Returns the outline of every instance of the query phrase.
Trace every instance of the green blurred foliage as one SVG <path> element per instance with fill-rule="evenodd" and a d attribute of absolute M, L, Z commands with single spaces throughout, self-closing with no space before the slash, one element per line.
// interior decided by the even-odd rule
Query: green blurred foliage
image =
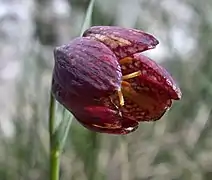
<path fill-rule="evenodd" d="M 136 132 L 124 137 L 94 133 L 87 130 L 74 120 L 72 124 L 68 139 L 61 160 L 61 180 L 108 180 L 171 180 L 210 180 L 212 176 L 212 107 L 212 51 L 211 47 L 212 31 L 212 23 L 211 18 L 212 2 L 208 0 L 203 1 L 195 0 L 176 1 L 169 2 L 165 0 L 157 1 L 142 0 L 134 1 L 106 1 L 98 0 L 95 4 L 92 19 L 93 25 L 109 25 L 132 26 L 152 33 L 160 39 L 161 44 L 166 50 L 162 57 L 160 53 L 155 55 L 154 59 L 163 59 L 161 63 L 170 71 L 179 83 L 183 93 L 183 97 L 181 101 L 175 103 L 168 113 L 159 121 L 152 123 L 143 123 Z M 0 127 L 0 180 L 39 180 L 48 179 L 49 165 L 48 155 L 49 151 L 48 128 L 48 101 L 53 63 L 52 51 L 54 46 L 64 40 L 68 41 L 78 33 L 89 1 L 83 0 L 69 0 L 66 4 L 70 11 L 68 16 L 59 16 L 52 10 L 51 1 L 33 1 L 37 11 L 32 15 L 33 29 L 30 45 L 24 58 L 20 60 L 21 68 L 21 76 L 14 81 L 17 99 L 13 105 L 17 109 L 10 120 L 14 128 L 14 133 L 7 137 Z M 174 31 L 180 30 L 196 42 L 188 52 L 184 52 L 189 44 L 188 39 L 180 39 L 180 51 L 175 43 Z M 178 10 L 182 8 L 182 13 Z M 154 53 L 154 49 L 149 54 Z"/>

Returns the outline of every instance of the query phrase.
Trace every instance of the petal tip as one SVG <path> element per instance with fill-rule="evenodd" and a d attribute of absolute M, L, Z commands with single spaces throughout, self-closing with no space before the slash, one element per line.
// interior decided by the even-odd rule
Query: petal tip
<path fill-rule="evenodd" d="M 180 100 L 182 97 L 182 93 L 179 87 L 178 87 L 176 91 L 175 90 L 176 94 L 175 100 Z"/>
<path fill-rule="evenodd" d="M 105 44 L 106 45 L 115 52 L 116 56 L 120 57 L 118 58 L 123 58 L 130 54 L 132 55 L 132 54 L 145 51 L 151 49 L 155 48 L 159 43 L 159 41 L 152 35 L 141 30 L 134 29 L 130 28 L 126 28 L 114 26 L 93 26 L 88 29 L 83 33 L 83 37 L 89 37 L 99 41 Z"/>

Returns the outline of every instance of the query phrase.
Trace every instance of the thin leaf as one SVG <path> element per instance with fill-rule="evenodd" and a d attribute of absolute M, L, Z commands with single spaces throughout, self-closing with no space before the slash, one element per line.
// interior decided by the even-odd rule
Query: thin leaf
<path fill-rule="evenodd" d="M 82 36 L 85 30 L 89 28 L 90 27 L 92 22 L 91 23 L 92 19 L 93 8 L 95 1 L 96 0 L 91 0 L 88 6 L 88 8 L 85 15 L 85 19 L 83 24 L 81 30 L 80 36 Z"/>
<path fill-rule="evenodd" d="M 65 144 L 65 142 L 67 138 L 71 124 L 72 123 L 73 115 L 70 113 L 64 108 L 63 111 L 63 119 L 59 125 L 58 124 L 57 130 L 54 134 L 54 136 L 53 134 L 55 140 L 54 143 L 55 143 L 54 146 L 55 147 L 61 151 L 62 151 Z"/>

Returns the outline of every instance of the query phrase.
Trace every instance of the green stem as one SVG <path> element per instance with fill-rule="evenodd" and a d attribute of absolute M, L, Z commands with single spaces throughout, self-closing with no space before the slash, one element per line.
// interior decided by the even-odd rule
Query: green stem
<path fill-rule="evenodd" d="M 53 135 L 55 130 L 55 114 L 54 116 L 55 110 L 55 100 L 51 92 L 50 93 L 50 99 L 49 114 L 49 127 L 50 139 L 51 141 L 51 135 Z"/>
<path fill-rule="evenodd" d="M 66 110 L 64 111 L 62 120 L 59 126 L 56 127 L 55 110 L 55 100 L 51 92 L 50 95 L 49 114 L 49 126 L 50 146 L 50 180 L 59 180 L 60 166 L 60 155 L 65 143 L 71 124 L 70 116 L 66 117 Z M 81 36 L 85 30 L 89 27 L 91 23 L 91 19 L 92 11 L 95 0 L 91 0 L 90 2 L 86 13 L 84 22 L 81 29 Z M 95 177 L 95 174 L 92 174 L 91 177 Z"/>
<path fill-rule="evenodd" d="M 51 165 L 49 166 L 51 167 L 50 174 L 50 180 L 59 180 L 59 172 L 60 166 L 59 168 L 60 164 L 60 154 L 59 150 L 51 150 L 51 154 L 50 161 Z"/>
<path fill-rule="evenodd" d="M 80 36 L 82 36 L 84 32 L 87 28 L 91 26 L 91 22 L 93 9 L 95 1 L 96 0 L 90 0 L 88 7 L 86 12 L 84 21 L 82 25 L 81 30 Z"/>
<path fill-rule="evenodd" d="M 60 151 L 58 147 L 59 146 L 55 146 L 55 140 L 54 135 L 56 126 L 55 128 L 56 121 L 55 123 L 55 100 L 52 94 L 50 92 L 50 98 L 49 115 L 49 127 L 50 145 L 50 180 L 59 180 L 59 167 L 60 161 L 59 159 L 60 155 Z"/>
<path fill-rule="evenodd" d="M 97 179 L 98 173 L 98 165 L 97 167 L 99 148 L 99 138 L 97 133 L 95 132 L 89 132 L 91 137 L 90 140 L 91 138 L 91 143 L 92 151 L 90 151 L 88 159 L 88 165 L 86 166 L 88 171 L 88 180 L 97 180 L 98 178 Z"/>

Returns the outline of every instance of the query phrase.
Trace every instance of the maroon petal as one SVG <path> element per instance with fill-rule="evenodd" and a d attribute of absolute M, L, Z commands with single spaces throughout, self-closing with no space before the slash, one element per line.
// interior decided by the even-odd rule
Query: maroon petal
<path fill-rule="evenodd" d="M 98 107 L 86 107 L 77 112 L 73 113 L 78 121 L 84 126 L 89 129 L 92 130 L 103 133 L 116 134 L 127 134 L 131 132 L 132 132 L 138 128 L 138 122 L 129 119 L 124 117 L 121 117 L 116 111 L 112 111 L 106 107 L 100 106 Z"/>
<path fill-rule="evenodd" d="M 129 76 L 129 74 L 136 72 L 140 72 L 136 77 L 125 79 L 122 84 L 122 91 L 124 95 L 125 99 L 125 105 L 120 109 L 127 118 L 134 117 L 139 121 L 154 121 L 160 119 L 163 115 L 171 106 L 173 99 L 181 99 L 181 92 L 179 88 L 173 79 L 164 68 L 145 56 L 141 54 L 136 54 L 131 58 L 129 57 L 121 60 L 120 62 L 122 71 L 124 77 Z"/>
<path fill-rule="evenodd" d="M 91 130 L 93 130 L 99 132 L 113 134 L 126 134 L 131 132 L 138 128 L 138 122 L 135 121 L 127 118 L 121 115 L 118 109 L 114 109 L 114 110 L 107 107 L 100 101 L 88 98 L 86 98 L 82 99 L 75 95 L 68 92 L 63 88 L 53 79 L 52 87 L 52 91 L 55 97 L 65 108 L 69 110 L 82 125 Z"/>
<path fill-rule="evenodd" d="M 141 72 L 140 79 L 141 83 L 142 81 L 144 86 L 145 85 L 150 88 L 151 84 L 154 84 L 155 87 L 154 88 L 158 90 L 158 93 L 160 90 L 163 91 L 169 95 L 169 98 L 172 99 L 177 100 L 181 98 L 182 94 L 179 87 L 174 80 L 167 70 L 158 64 L 156 62 L 145 56 L 140 53 L 138 54 L 134 54 L 134 59 L 135 57 L 136 61 L 138 67 L 140 63 L 140 68 L 139 68 Z"/>
<path fill-rule="evenodd" d="M 106 46 L 102 43 L 88 38 L 77 38 L 67 44 L 56 48 L 54 52 L 55 59 L 54 76 L 55 81 L 67 91 L 78 96 L 81 96 L 81 98 L 85 98 L 87 96 L 92 98 L 94 97 L 103 96 L 116 90 L 120 88 L 121 80 L 122 76 L 120 66 L 114 53 Z"/>
<path fill-rule="evenodd" d="M 134 131 L 138 128 L 138 124 L 136 121 L 137 125 L 136 126 L 132 126 L 119 128 L 115 129 L 110 129 L 102 127 L 100 127 L 92 126 L 92 125 L 88 123 L 84 123 L 80 122 L 83 126 L 90 130 L 101 133 L 114 134 L 119 135 L 117 134 L 121 134 L 123 135 L 128 134 Z"/>
<path fill-rule="evenodd" d="M 124 82 L 122 86 L 122 91 L 124 96 L 124 100 L 125 100 L 124 106 L 120 107 L 120 110 L 123 116 L 129 119 L 133 119 L 136 121 L 155 121 L 160 119 L 169 108 L 172 104 L 172 100 L 167 97 L 167 95 L 155 93 L 155 91 L 151 89 L 143 87 L 139 87 L 139 80 L 135 80 L 133 84 L 128 83 Z M 116 96 L 112 99 L 115 103 L 117 98 Z"/>
<path fill-rule="evenodd" d="M 138 30 L 119 27 L 113 26 L 94 26 L 85 31 L 83 35 L 85 37 L 90 37 L 99 41 L 103 43 L 109 47 L 116 55 L 119 58 L 123 58 L 131 55 L 135 53 L 144 51 L 153 48 L 160 42 L 151 35 L 142 31 Z"/>

